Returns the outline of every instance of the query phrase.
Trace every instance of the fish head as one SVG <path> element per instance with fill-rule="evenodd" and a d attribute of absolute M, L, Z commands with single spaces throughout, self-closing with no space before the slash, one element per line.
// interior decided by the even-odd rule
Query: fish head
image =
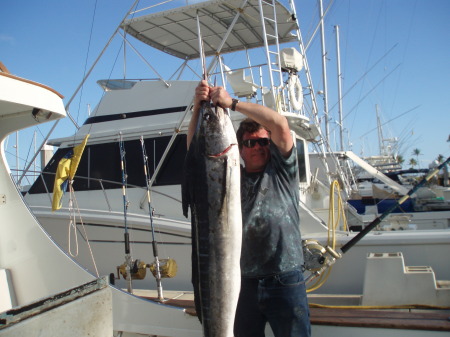
<path fill-rule="evenodd" d="M 235 132 L 228 112 L 220 106 L 211 106 L 211 104 L 206 104 L 203 109 L 201 125 L 202 132 L 204 136 L 205 146 L 205 154 L 211 157 L 218 157 L 224 154 L 233 146 L 237 146 L 237 141 Z"/>

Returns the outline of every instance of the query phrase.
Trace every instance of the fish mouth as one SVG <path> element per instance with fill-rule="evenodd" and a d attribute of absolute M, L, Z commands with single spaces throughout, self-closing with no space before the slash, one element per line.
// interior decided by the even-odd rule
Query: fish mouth
<path fill-rule="evenodd" d="M 238 145 L 236 144 L 231 144 L 221 152 L 216 154 L 208 154 L 208 157 L 215 158 L 217 158 L 225 155 L 230 151 L 232 147 Z"/>

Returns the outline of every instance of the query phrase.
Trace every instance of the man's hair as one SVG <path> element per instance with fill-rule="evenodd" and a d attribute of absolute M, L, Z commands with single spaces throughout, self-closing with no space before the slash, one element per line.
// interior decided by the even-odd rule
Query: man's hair
<path fill-rule="evenodd" d="M 249 118 L 245 118 L 240 124 L 238 129 L 236 133 L 237 140 L 238 142 L 239 148 L 243 148 L 242 147 L 243 136 L 245 132 L 251 133 L 255 133 L 261 129 L 266 129 L 270 136 L 270 131 L 266 128 L 260 124 L 253 120 Z"/>

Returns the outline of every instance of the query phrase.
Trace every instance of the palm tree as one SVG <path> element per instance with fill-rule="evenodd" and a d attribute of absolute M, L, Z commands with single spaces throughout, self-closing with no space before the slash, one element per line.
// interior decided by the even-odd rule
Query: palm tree
<path fill-rule="evenodd" d="M 413 158 L 412 157 L 409 161 L 409 164 L 411 167 L 412 168 L 417 165 L 417 161 Z"/>
<path fill-rule="evenodd" d="M 441 154 L 439 154 L 437 158 L 438 163 L 443 163 L 444 161 L 444 156 Z"/>
<path fill-rule="evenodd" d="M 419 155 L 421 155 L 421 150 L 417 148 L 415 150 L 414 148 L 412 155 L 416 156 L 417 157 L 417 161 L 414 163 L 419 166 L 420 169 L 420 165 L 418 165 L 419 163 Z"/>
<path fill-rule="evenodd" d="M 402 165 L 405 161 L 404 157 L 401 155 L 397 155 L 397 156 L 396 160 L 398 164 Z"/>

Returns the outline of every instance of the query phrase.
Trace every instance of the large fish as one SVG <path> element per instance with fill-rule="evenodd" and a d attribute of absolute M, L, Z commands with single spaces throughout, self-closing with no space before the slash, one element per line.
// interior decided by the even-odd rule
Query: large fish
<path fill-rule="evenodd" d="M 240 288 L 240 259 L 242 236 L 242 222 L 240 198 L 240 160 L 236 136 L 229 116 L 221 107 L 212 108 L 209 102 L 203 102 L 199 116 L 199 122 L 185 160 L 184 180 L 182 188 L 183 204 L 183 213 L 187 218 L 189 206 L 191 210 L 192 234 L 192 277 L 197 315 L 202 324 L 204 337 L 232 337 L 235 314 Z"/>

